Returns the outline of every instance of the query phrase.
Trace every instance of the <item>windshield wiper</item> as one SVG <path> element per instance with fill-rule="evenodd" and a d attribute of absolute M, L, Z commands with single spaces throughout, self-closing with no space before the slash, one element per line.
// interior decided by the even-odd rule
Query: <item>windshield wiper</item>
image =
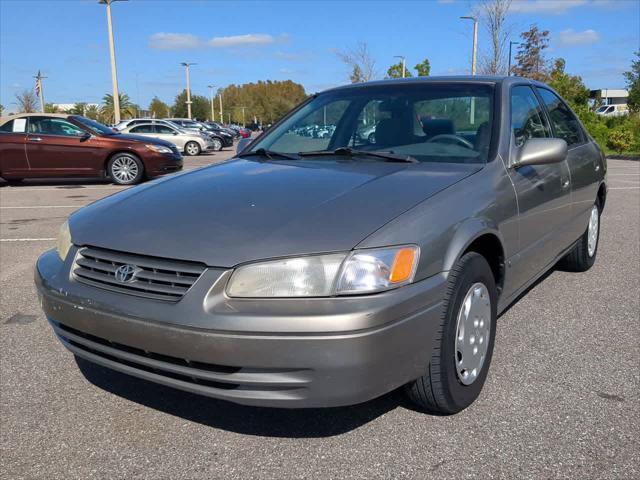
<path fill-rule="evenodd" d="M 296 155 L 280 152 L 264 149 L 266 148 L 260 148 L 254 151 L 243 153 L 237 157 L 256 156 L 260 156 L 265 157 L 271 160 L 274 157 L 279 157 L 294 160 L 299 160 L 300 157 Z"/>
<path fill-rule="evenodd" d="M 349 147 L 340 147 L 334 150 L 311 151 L 303 152 L 299 152 L 299 156 L 315 156 L 338 155 L 343 155 L 352 157 L 361 156 L 365 156 L 383 159 L 384 160 L 390 162 L 417 163 L 419 161 L 408 155 L 402 155 L 396 154 L 391 151 L 387 152 L 381 151 L 372 151 L 353 149 Z"/>

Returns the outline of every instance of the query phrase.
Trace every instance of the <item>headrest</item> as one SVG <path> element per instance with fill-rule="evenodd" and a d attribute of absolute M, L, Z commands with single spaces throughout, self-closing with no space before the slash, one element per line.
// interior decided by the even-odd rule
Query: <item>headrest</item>
<path fill-rule="evenodd" d="M 421 119 L 422 127 L 423 131 L 427 137 L 432 137 L 437 135 L 446 134 L 455 134 L 454 123 L 449 119 L 435 119 L 424 117 Z"/>

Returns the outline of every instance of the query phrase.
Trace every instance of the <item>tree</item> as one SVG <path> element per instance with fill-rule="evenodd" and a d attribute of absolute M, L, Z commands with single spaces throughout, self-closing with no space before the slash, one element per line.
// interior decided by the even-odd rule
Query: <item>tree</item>
<path fill-rule="evenodd" d="M 627 81 L 627 86 L 629 91 L 628 104 L 630 110 L 634 113 L 640 113 L 640 49 L 635 53 L 636 59 L 632 61 L 630 71 L 625 72 L 624 75 Z"/>
<path fill-rule="evenodd" d="M 415 65 L 414 69 L 416 70 L 418 76 L 422 77 L 423 76 L 428 76 L 430 75 L 431 65 L 430 67 L 430 62 L 426 57 L 423 61 Z"/>
<path fill-rule="evenodd" d="M 88 118 L 99 121 L 102 121 L 100 114 L 100 110 L 98 106 L 96 105 L 88 105 L 85 110 L 84 115 Z"/>
<path fill-rule="evenodd" d="M 513 68 L 513 74 L 541 81 L 547 80 L 549 72 L 543 51 L 548 48 L 549 36 L 549 30 L 540 31 L 536 25 L 532 25 L 528 31 L 521 33 L 520 37 L 522 40 L 515 58 L 517 63 Z"/>
<path fill-rule="evenodd" d="M 59 113 L 59 109 L 58 108 L 55 104 L 51 103 L 45 103 L 45 113 Z"/>
<path fill-rule="evenodd" d="M 372 80 L 375 75 L 375 62 L 369 52 L 367 43 L 363 42 L 359 42 L 355 48 L 345 51 L 337 51 L 336 53 L 339 58 L 350 70 L 349 77 L 352 83 L 366 82 Z"/>
<path fill-rule="evenodd" d="M 481 73 L 493 75 L 505 74 L 507 69 L 505 60 L 506 46 L 511 35 L 511 29 L 507 24 L 507 16 L 512 0 L 482 0 L 475 9 L 475 16 L 484 27 L 488 34 L 490 39 L 490 44 L 488 53 L 482 54 L 480 61 L 480 67 Z"/>
<path fill-rule="evenodd" d="M 192 92 L 191 97 L 191 106 L 192 118 L 195 119 L 204 120 L 210 117 L 210 102 L 207 97 L 199 95 L 194 95 Z M 172 108 L 173 114 L 175 117 L 182 118 L 187 118 L 188 112 L 186 101 L 187 101 L 186 89 L 175 97 L 174 104 Z"/>
<path fill-rule="evenodd" d="M 168 105 L 163 102 L 156 96 L 154 96 L 148 108 L 153 118 L 167 118 L 169 115 L 169 109 Z"/>
<path fill-rule="evenodd" d="M 403 67 L 402 62 L 397 62 L 399 63 L 394 64 L 388 68 L 387 73 L 387 78 L 403 78 Z M 411 77 L 412 75 L 409 69 L 405 68 L 405 77 Z"/>
<path fill-rule="evenodd" d="M 75 115 L 85 115 L 86 110 L 87 106 L 86 102 L 79 102 L 74 104 L 72 108 L 66 111 L 65 113 L 67 113 Z"/>
<path fill-rule="evenodd" d="M 29 90 L 25 90 L 20 94 L 15 95 L 17 101 L 18 109 L 18 113 L 32 113 L 38 111 L 38 101 L 33 91 Z"/>
<path fill-rule="evenodd" d="M 557 58 L 554 63 L 554 66 L 549 76 L 548 83 L 553 88 L 566 100 L 570 103 L 571 107 L 575 109 L 579 106 L 586 106 L 589 98 L 590 91 L 584 84 L 581 77 L 572 75 L 565 73 L 565 68 L 566 64 L 565 60 L 561 58 Z"/>
<path fill-rule="evenodd" d="M 121 118 L 131 118 L 135 116 L 136 110 L 133 104 L 132 104 L 128 95 L 124 93 L 118 93 Z M 106 94 L 103 98 L 103 105 L 101 111 L 104 121 L 108 123 L 114 123 L 114 115 L 113 94 Z"/>
<path fill-rule="evenodd" d="M 1 103 L 0 106 L 0 117 L 4 111 L 4 107 Z"/>

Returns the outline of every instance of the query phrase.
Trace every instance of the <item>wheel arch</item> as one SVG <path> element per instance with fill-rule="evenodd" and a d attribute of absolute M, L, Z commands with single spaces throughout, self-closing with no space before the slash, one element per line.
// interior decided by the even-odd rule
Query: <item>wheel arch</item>
<path fill-rule="evenodd" d="M 108 164 L 116 155 L 121 154 L 127 154 L 133 156 L 138 159 L 141 163 L 144 171 L 146 169 L 145 164 L 141 156 L 137 152 L 124 148 L 118 149 L 110 152 L 106 157 L 103 164 L 104 168 L 105 175 L 108 175 Z"/>
<path fill-rule="evenodd" d="M 457 261 L 468 252 L 475 252 L 483 256 L 487 260 L 492 271 L 499 294 L 503 290 L 505 275 L 505 256 L 506 254 L 502 237 L 498 229 L 493 226 L 489 221 L 480 219 L 472 219 L 459 227 L 456 232 L 444 259 L 443 268 L 446 271 L 451 270 Z"/>
<path fill-rule="evenodd" d="M 605 183 L 606 182 L 602 182 L 599 187 L 597 194 L 597 200 L 599 201 L 600 207 L 600 211 L 602 212 L 604 208 L 606 200 L 607 194 L 607 187 Z"/>

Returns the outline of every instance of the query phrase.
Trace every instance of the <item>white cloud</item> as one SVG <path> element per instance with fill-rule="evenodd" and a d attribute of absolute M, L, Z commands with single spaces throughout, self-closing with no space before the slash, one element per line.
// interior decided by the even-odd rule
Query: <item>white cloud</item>
<path fill-rule="evenodd" d="M 600 35 L 595 31 L 591 29 L 580 31 L 575 31 L 572 29 L 566 29 L 558 33 L 558 43 L 560 46 L 567 47 L 591 44 L 599 41 Z"/>
<path fill-rule="evenodd" d="M 162 32 L 151 35 L 149 42 L 150 47 L 153 48 L 163 50 L 170 50 L 191 49 L 200 47 L 202 43 L 196 36 L 190 34 L 174 33 L 167 33 Z"/>
<path fill-rule="evenodd" d="M 563 14 L 573 8 L 586 5 L 588 0 L 515 0 L 511 3 L 510 11 L 516 13 L 529 13 L 552 14 L 558 15 Z"/>
<path fill-rule="evenodd" d="M 222 37 L 214 37 L 207 42 L 208 45 L 215 48 L 223 48 L 253 45 L 262 45 L 274 43 L 275 39 L 272 35 L 264 34 L 247 34 L 243 35 L 239 35 Z"/>

